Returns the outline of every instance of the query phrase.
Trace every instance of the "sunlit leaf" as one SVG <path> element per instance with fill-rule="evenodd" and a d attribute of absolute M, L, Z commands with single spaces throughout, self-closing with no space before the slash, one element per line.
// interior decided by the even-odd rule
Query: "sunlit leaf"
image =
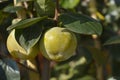
<path fill-rule="evenodd" d="M 36 0 L 35 3 L 35 8 L 38 13 L 38 15 L 43 16 L 54 16 L 55 8 L 55 3 L 51 0 Z"/>
<path fill-rule="evenodd" d="M 38 17 L 36 18 L 26 19 L 19 21 L 19 22 L 8 27 L 7 30 L 15 29 L 19 29 L 28 27 L 38 22 L 47 18 L 48 17 Z"/>
<path fill-rule="evenodd" d="M 60 15 L 59 18 L 59 22 L 62 22 L 65 27 L 70 30 L 77 33 L 84 34 L 94 34 L 101 35 L 102 31 L 102 27 L 100 23 L 97 21 L 91 18 L 81 14 L 74 14 L 76 13 L 72 14 L 74 13 L 70 14 L 65 14 L 67 13 Z"/>
<path fill-rule="evenodd" d="M 42 26 L 40 25 L 35 25 L 28 27 L 29 28 L 21 29 L 16 30 L 15 35 L 16 39 L 19 43 L 26 51 L 30 49 L 32 47 L 39 41 L 42 31 Z"/>
<path fill-rule="evenodd" d="M 75 7 L 79 4 L 80 0 L 60 0 L 60 4 L 63 8 L 70 9 L 74 8 Z"/>

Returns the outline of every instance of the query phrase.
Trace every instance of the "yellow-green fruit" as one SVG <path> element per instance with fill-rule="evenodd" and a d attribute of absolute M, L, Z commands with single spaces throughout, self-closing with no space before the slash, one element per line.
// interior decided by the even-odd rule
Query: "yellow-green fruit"
<path fill-rule="evenodd" d="M 15 29 L 13 29 L 9 35 L 7 39 L 7 47 L 9 52 L 14 58 L 21 59 L 31 59 L 35 58 L 35 57 L 39 52 L 38 45 L 37 44 L 35 45 L 31 48 L 26 51 L 25 49 L 21 47 L 15 38 Z"/>
<path fill-rule="evenodd" d="M 75 34 L 69 31 L 65 28 L 55 27 L 52 28 L 47 31 L 46 32 L 43 36 L 40 42 L 40 50 L 43 55 L 44 56 L 49 59 L 51 60 L 58 61 L 63 61 L 71 57 L 75 52 L 77 45 L 77 40 L 75 35 L 73 35 Z"/>

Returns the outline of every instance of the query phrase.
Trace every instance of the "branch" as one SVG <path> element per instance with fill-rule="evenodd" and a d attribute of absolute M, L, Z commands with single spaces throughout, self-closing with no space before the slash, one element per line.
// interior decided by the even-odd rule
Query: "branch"
<path fill-rule="evenodd" d="M 50 61 L 44 58 L 40 52 L 37 57 L 37 60 L 39 64 L 38 63 L 38 68 L 40 72 L 41 78 L 41 80 L 50 80 Z"/>
<path fill-rule="evenodd" d="M 23 64 L 17 61 L 18 64 L 24 68 L 28 70 L 32 71 L 36 73 L 37 73 L 39 72 L 35 70 L 31 68 L 30 68 Z"/>
<path fill-rule="evenodd" d="M 55 14 L 54 19 L 57 23 L 58 20 L 59 10 L 60 12 L 59 7 L 59 0 L 54 0 L 56 1 Z"/>
<path fill-rule="evenodd" d="M 16 12 L 18 18 L 21 19 L 25 19 L 26 17 L 26 13 L 25 9 L 23 9 Z M 14 6 L 22 6 L 23 8 L 23 6 L 22 2 L 17 2 L 17 0 L 14 0 Z"/>
<path fill-rule="evenodd" d="M 97 80 L 104 80 L 103 73 L 103 65 L 98 64 L 100 63 L 95 62 L 96 68 L 96 76 Z M 101 49 L 101 45 L 99 39 L 97 35 L 92 35 L 92 37 L 94 41 L 94 46 L 98 49 L 100 50 Z"/>

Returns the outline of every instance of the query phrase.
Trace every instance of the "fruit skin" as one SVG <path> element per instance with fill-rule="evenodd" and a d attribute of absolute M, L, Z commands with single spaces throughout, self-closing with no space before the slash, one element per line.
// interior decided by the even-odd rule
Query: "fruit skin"
<path fill-rule="evenodd" d="M 36 57 L 39 52 L 38 44 L 35 44 L 33 47 L 26 51 L 25 49 L 21 47 L 15 38 L 15 29 L 13 29 L 9 35 L 7 39 L 7 48 L 10 54 L 15 58 L 20 59 L 24 59 L 24 60 L 28 59 L 32 59 Z"/>
<path fill-rule="evenodd" d="M 66 60 L 72 56 L 74 55 L 77 45 L 77 40 L 75 34 L 69 31 L 65 28 L 58 27 L 54 27 L 52 28 L 47 31 L 46 32 L 43 36 L 41 40 L 40 41 L 40 50 L 43 55 L 44 56 L 48 59 L 56 61 L 62 61 Z"/>

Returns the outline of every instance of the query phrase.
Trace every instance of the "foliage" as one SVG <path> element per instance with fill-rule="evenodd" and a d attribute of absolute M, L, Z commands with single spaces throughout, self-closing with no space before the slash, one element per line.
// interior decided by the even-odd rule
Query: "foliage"
<path fill-rule="evenodd" d="M 68 9 L 73 9 L 74 8 L 79 4 L 80 0 L 66 0 L 68 1 L 64 0 L 60 0 L 60 4 L 63 8 Z"/>
<path fill-rule="evenodd" d="M 0 75 L 0 79 L 3 80 L 20 80 L 20 74 L 17 64 L 16 66 L 16 62 L 8 58 L 4 58 L 6 59 L 0 59 L 0 69 L 1 67 L 0 71 L 1 71 Z"/>
<path fill-rule="evenodd" d="M 0 56 L 0 80 L 10 80 L 14 78 L 16 80 L 24 80 L 23 75 L 21 74 L 26 73 L 25 80 L 31 80 L 31 71 L 33 76 L 37 80 L 40 78 L 43 80 L 47 77 L 43 75 L 46 74 L 48 78 L 48 75 L 45 73 L 49 73 L 47 69 L 44 68 L 49 67 L 49 63 L 51 66 L 51 73 L 50 80 L 101 80 L 105 79 L 106 80 L 111 78 L 115 79 L 119 79 L 120 73 L 119 67 L 117 66 L 120 66 L 120 56 L 119 52 L 120 48 L 119 44 L 120 42 L 120 23 L 119 25 L 120 19 L 120 1 L 118 0 L 60 0 L 59 4 L 58 3 L 59 0 L 5 0 L 1 0 L 0 3 Z M 54 27 L 56 26 L 63 27 L 74 33 L 76 35 L 78 43 L 76 51 L 76 54 L 74 55 L 69 59 L 58 63 L 53 61 L 49 61 L 45 59 L 41 56 L 40 52 L 38 55 L 35 59 L 38 64 L 33 65 L 29 64 L 27 60 L 26 61 L 22 60 L 17 60 L 10 56 L 10 55 L 5 45 L 6 45 L 6 41 L 8 36 L 11 31 L 11 30 L 15 29 L 16 31 L 16 36 L 15 37 L 18 43 L 26 50 L 30 48 L 39 42 L 46 31 L 50 28 Z M 5 75 L 1 76 L 3 73 Z M 37 77 L 36 76 L 35 74 L 37 74 Z M 38 77 L 39 74 L 40 77 Z"/>
<path fill-rule="evenodd" d="M 94 34 L 101 35 L 102 31 L 102 27 L 101 24 L 93 19 L 83 15 L 74 13 L 73 14 L 69 14 L 65 13 L 67 14 L 61 14 L 59 17 L 59 21 L 62 22 L 65 27 L 70 30 L 77 33 L 86 34 Z"/>

